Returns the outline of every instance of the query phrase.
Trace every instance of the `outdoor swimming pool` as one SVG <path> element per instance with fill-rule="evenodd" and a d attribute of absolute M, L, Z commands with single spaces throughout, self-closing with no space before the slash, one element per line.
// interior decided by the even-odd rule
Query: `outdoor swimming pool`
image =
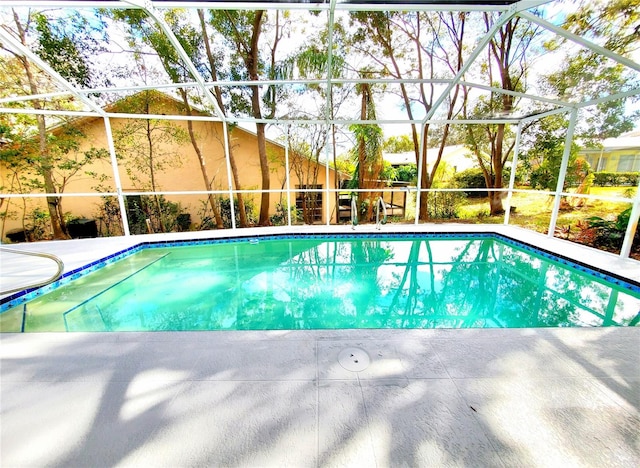
<path fill-rule="evenodd" d="M 451 328 L 609 326 L 636 326 L 640 317 L 640 286 L 594 271 L 496 234 L 400 234 L 354 235 L 304 235 L 143 244 L 62 279 L 62 284 L 45 293 L 35 292 L 3 304 L 0 325 L 2 332 L 65 331 L 247 330 L 390 328 Z"/>

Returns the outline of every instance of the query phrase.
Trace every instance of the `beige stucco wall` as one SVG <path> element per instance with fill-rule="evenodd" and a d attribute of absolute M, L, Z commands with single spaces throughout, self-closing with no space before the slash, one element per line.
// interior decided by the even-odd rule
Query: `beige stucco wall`
<path fill-rule="evenodd" d="M 98 185 L 111 191 L 116 189 L 111 162 L 108 158 L 85 168 L 68 182 L 64 194 L 96 193 L 96 196 L 63 197 L 63 211 L 74 217 L 95 218 L 102 202 L 96 189 Z M 194 191 L 206 190 L 197 155 L 191 143 L 188 139 L 181 143 L 165 143 L 161 145 L 162 151 L 173 154 L 175 162 L 156 174 L 157 191 Z M 229 191 L 229 178 L 222 140 L 222 123 L 206 121 L 193 121 L 193 129 L 204 158 L 209 178 L 213 181 L 214 190 Z M 237 164 L 241 189 L 261 189 L 261 176 L 256 135 L 236 127 L 229 136 Z M 37 206 L 46 209 L 44 198 L 6 199 L 0 209 L 4 214 L 6 209 L 9 216 L 2 220 L 2 235 L 12 229 L 22 227 L 22 215 L 25 202 L 27 214 Z M 285 188 L 285 148 L 273 142 L 267 142 L 270 171 L 270 186 L 271 190 Z M 104 119 L 86 119 L 81 122 L 81 127 L 86 137 L 81 143 L 80 152 L 92 147 L 108 149 Z M 205 194 L 164 195 L 167 200 L 180 203 L 183 208 L 191 214 L 192 221 L 196 224 L 200 222 L 198 213 L 202 208 L 202 201 L 207 199 Z M 118 166 L 123 192 L 142 191 L 142 184 L 133 181 L 127 170 L 127 160 L 119 155 Z M 4 193 L 19 193 L 14 182 L 12 186 L 12 174 L 3 166 L 0 170 L 1 185 Z M 131 123 L 132 119 L 112 118 L 111 123 L 115 140 L 124 126 Z M 317 184 L 327 187 L 325 166 L 319 166 Z M 280 194 L 272 193 L 270 197 L 270 213 L 275 213 L 276 205 L 281 199 Z M 187 135 L 187 121 L 168 121 L 157 121 L 177 126 Z M 300 183 L 295 172 L 290 170 L 290 186 L 292 190 Z M 253 199 L 257 216 L 260 202 L 260 194 L 251 194 L 244 197 Z M 335 171 L 331 169 L 329 176 L 329 188 L 335 188 Z M 84 172 L 93 172 L 106 178 L 102 182 Z M 329 196 L 330 212 L 334 214 L 334 196 Z M 291 193 L 290 205 L 295 205 L 295 194 Z M 140 138 L 140 144 L 144 145 L 144 138 Z M 286 200 L 286 194 L 282 194 L 282 200 Z M 309 168 L 315 163 L 307 163 Z M 328 199 L 323 193 L 323 201 Z M 323 223 L 325 210 L 323 205 Z"/>

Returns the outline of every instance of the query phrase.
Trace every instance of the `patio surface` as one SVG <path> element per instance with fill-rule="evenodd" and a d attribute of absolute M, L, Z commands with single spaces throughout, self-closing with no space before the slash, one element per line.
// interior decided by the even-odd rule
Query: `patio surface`
<path fill-rule="evenodd" d="M 141 466 L 173 467 L 190 466 L 302 467 L 329 466 L 377 467 L 392 466 L 453 466 L 628 467 L 640 465 L 640 376 L 638 370 L 640 335 L 638 328 L 593 329 L 375 330 L 345 331 L 2 334 L 0 338 L 1 370 L 1 467 L 45 466 L 56 467 Z M 370 358 L 370 365 L 357 373 L 346 369 L 339 360 L 343 350 L 364 350 Z"/>
<path fill-rule="evenodd" d="M 640 465 L 640 328 L 611 328 L 431 330 L 338 330 L 243 332 L 54 333 L 0 334 L 0 467 L 202 466 L 283 467 L 350 466 L 357 467 L 414 466 L 427 467 L 452 466 L 627 467 Z M 56 253 L 63 258 L 67 270 L 151 237 L 24 244 L 15 247 Z M 49 274 L 30 256 L 19 261 L 2 253 L 2 286 Z M 640 277 L 639 263 L 590 252 L 589 261 L 634 280 Z M 585 251 L 544 236 L 524 234 L 529 242 L 566 255 L 585 256 Z"/>

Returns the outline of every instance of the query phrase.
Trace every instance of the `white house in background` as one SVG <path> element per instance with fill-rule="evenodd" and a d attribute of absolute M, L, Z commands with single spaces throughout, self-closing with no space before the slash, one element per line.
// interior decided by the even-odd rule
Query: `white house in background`
<path fill-rule="evenodd" d="M 445 163 L 456 172 L 460 172 L 477 166 L 476 158 L 472 151 L 463 145 L 453 145 L 444 147 L 441 162 Z M 395 167 L 412 164 L 416 164 L 415 156 L 415 152 L 405 152 L 401 153 L 383 153 L 383 159 Z M 430 171 L 438 155 L 439 148 L 431 148 L 427 150 L 426 164 Z"/>
<path fill-rule="evenodd" d="M 592 169 L 597 172 L 636 172 L 640 171 L 640 130 L 635 130 L 624 134 L 619 137 L 605 139 L 602 143 L 602 148 L 587 148 L 579 150 L 578 155 L 586 160 L 590 164 Z"/>

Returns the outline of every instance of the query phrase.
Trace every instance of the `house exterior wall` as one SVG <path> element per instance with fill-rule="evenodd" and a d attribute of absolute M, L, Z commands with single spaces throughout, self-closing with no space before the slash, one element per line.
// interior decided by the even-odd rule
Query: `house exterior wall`
<path fill-rule="evenodd" d="M 623 149 L 595 151 L 583 151 L 578 153 L 579 157 L 585 158 L 589 163 L 594 171 L 601 172 L 635 172 L 640 171 L 640 149 L 631 148 L 629 149 Z"/>
<path fill-rule="evenodd" d="M 180 137 L 177 141 L 168 139 L 155 145 L 156 155 L 164 154 L 164 169 L 155 171 L 156 191 L 202 191 L 206 189 L 197 154 L 189 140 L 186 121 L 156 120 L 152 124 L 179 129 Z M 96 194 L 92 196 L 62 197 L 63 211 L 73 217 L 96 218 L 103 202 L 96 187 L 101 186 L 101 191 L 114 192 L 116 188 L 111 162 L 108 157 L 83 168 L 81 172 L 69 180 L 64 189 L 65 194 Z M 147 152 L 149 147 L 144 130 L 133 137 L 126 137 L 124 131 L 133 124 L 143 128 L 148 124 L 147 119 L 110 118 L 111 125 L 118 154 L 118 170 L 124 194 L 151 190 L 148 172 L 137 170 L 131 163 L 130 155 L 140 149 Z M 193 121 L 193 130 L 205 161 L 205 165 L 214 190 L 225 191 L 221 196 L 228 199 L 229 181 L 234 179 L 228 175 L 223 143 L 221 122 Z M 238 169 L 241 189 L 261 189 L 261 175 L 256 135 L 237 127 L 230 132 L 230 142 Z M 37 207 L 46 212 L 45 198 L 5 199 L 0 210 L 8 215 L 2 219 L 2 234 L 23 227 L 23 212 L 30 213 Z M 268 140 L 267 145 L 270 174 L 270 190 L 286 189 L 285 178 L 285 147 Z M 81 142 L 79 152 L 85 151 L 91 147 L 108 149 L 104 120 L 99 117 L 76 122 L 86 136 Z M 164 199 L 178 203 L 191 215 L 192 222 L 197 225 L 201 222 L 200 215 L 207 198 L 207 194 L 167 194 Z M 0 182 L 4 193 L 19 193 L 14 176 L 7 167 L 1 167 Z M 301 185 L 295 170 L 290 170 L 290 187 L 292 191 L 289 201 L 290 205 L 296 205 L 295 187 Z M 286 193 L 270 193 L 270 214 L 275 213 L 277 203 L 286 201 Z M 326 167 L 319 164 L 316 184 L 327 188 Z M 260 194 L 244 194 L 245 199 L 253 200 L 257 218 L 260 202 Z M 330 213 L 334 212 L 334 197 L 324 193 L 321 200 L 330 204 Z M 329 169 L 329 188 L 335 188 L 335 170 Z M 301 163 L 308 171 L 315 163 L 307 161 Z M 325 208 L 323 204 L 321 221 L 325 223 Z"/>

